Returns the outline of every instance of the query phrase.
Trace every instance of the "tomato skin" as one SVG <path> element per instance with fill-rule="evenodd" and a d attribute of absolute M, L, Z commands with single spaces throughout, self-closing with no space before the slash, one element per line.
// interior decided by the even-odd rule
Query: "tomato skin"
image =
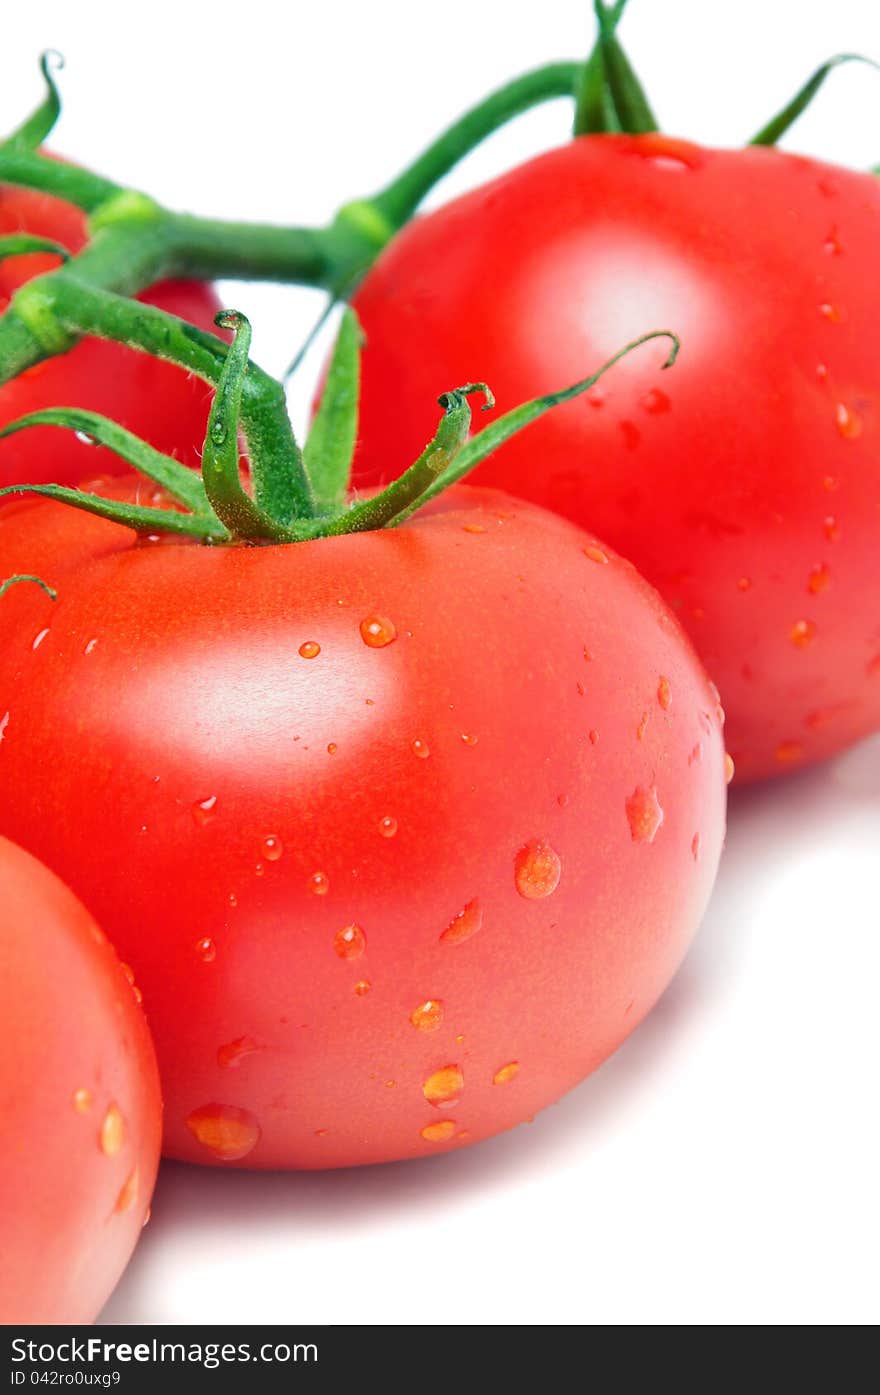
<path fill-rule="evenodd" d="M 0 1017 L 5 1035 L 0 1075 L 0 1112 L 4 1121 L 4 1145 L 0 1157 L 0 1323 L 82 1323 L 93 1321 L 112 1290 L 140 1235 L 155 1180 L 161 1135 L 161 1106 L 155 1057 L 143 1014 L 115 953 L 83 907 L 56 877 L 22 850 L 0 838 Z"/>
<path fill-rule="evenodd" d="M 13 381 L 0 385 L 0 429 L 24 414 L 52 406 L 77 406 L 109 416 L 164 451 L 194 466 L 199 463 L 212 391 L 209 386 L 173 365 L 111 342 L 87 338 L 65 354 L 33 366 Z M 71 433 L 41 426 L 16 435 L 0 446 L 0 487 L 18 483 L 56 483 L 74 485 L 95 473 L 95 450 Z M 86 220 L 79 209 L 41 192 L 0 185 L 0 235 L 24 231 L 53 239 L 76 253 L 87 241 Z M 138 297 L 210 331 L 220 306 L 211 287 L 197 282 L 164 281 Z M 14 290 L 28 280 L 59 265 L 56 257 L 29 255 L 0 260 L 0 310 L 5 309 Z M 128 469 L 120 459 L 102 451 L 100 470 L 121 473 Z"/>
<path fill-rule="evenodd" d="M 492 384 L 500 410 L 573 381 L 645 330 L 671 328 L 684 345 L 674 370 L 661 374 L 662 342 L 630 354 L 592 393 L 549 414 L 482 465 L 475 477 L 558 511 L 604 538 L 656 585 L 681 621 L 722 693 L 738 780 L 765 777 L 826 757 L 880 725 L 880 619 L 863 598 L 875 592 L 880 548 L 880 414 L 876 386 L 880 347 L 880 287 L 874 273 L 880 229 L 880 180 L 771 149 L 710 150 L 660 136 L 580 138 L 410 224 L 388 247 L 354 298 L 366 335 L 356 484 L 370 485 L 398 473 L 427 439 L 436 392 L 477 375 Z"/>
<path fill-rule="evenodd" d="M 9 711 L 0 760 L 1 825 L 69 878 L 137 972 L 155 1034 L 166 1099 L 166 1150 L 175 1157 L 232 1166 L 322 1168 L 433 1154 L 507 1129 L 551 1102 L 601 1062 L 642 1018 L 668 982 L 698 925 L 715 876 L 724 828 L 723 748 L 716 700 L 693 651 L 656 595 L 633 569 L 567 522 L 496 492 L 462 488 L 399 529 L 281 547 L 226 548 L 134 543 L 122 529 L 51 503 L 16 504 L 0 522 L 0 573 L 36 571 L 59 590 L 55 606 L 34 585 L 13 587 L 0 607 L 0 718 Z M 425 1081 L 452 1065 L 464 1076 L 457 1103 L 437 1107 L 424 1097 Z"/>

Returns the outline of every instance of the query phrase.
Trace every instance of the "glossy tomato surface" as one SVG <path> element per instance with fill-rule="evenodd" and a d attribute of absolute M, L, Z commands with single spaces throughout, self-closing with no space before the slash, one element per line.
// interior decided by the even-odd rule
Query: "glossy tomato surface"
<path fill-rule="evenodd" d="M 694 653 L 660 599 L 633 569 L 568 522 L 499 493 L 460 488 L 399 529 L 262 548 L 136 543 L 125 530 L 50 502 L 15 503 L 0 521 L 0 574 L 36 572 L 58 589 L 55 605 L 35 585 L 16 585 L 0 606 L 0 822 L 70 881 L 136 971 L 157 1043 L 166 1102 L 166 1148 L 174 1157 L 236 1166 L 320 1168 L 431 1154 L 484 1138 L 534 1115 L 597 1066 L 644 1016 L 670 979 L 700 921 L 714 878 L 725 824 L 724 756 L 717 700 Z"/>
<path fill-rule="evenodd" d="M 158 448 L 190 464 L 199 464 L 211 394 L 211 387 L 177 367 L 114 343 L 88 338 L 63 355 L 35 365 L 14 380 L 0 386 L 0 427 L 29 412 L 52 406 L 76 406 L 108 415 Z M 94 448 L 67 431 L 42 426 L 16 435 L 4 444 L 0 456 L 0 487 L 18 483 L 57 483 L 75 485 L 97 473 Z M 25 231 L 55 240 L 75 254 L 87 241 L 85 218 L 79 209 L 41 192 L 0 185 L 0 235 Z M 209 331 L 220 305 L 210 287 L 197 282 L 167 281 L 155 286 L 140 298 Z M 0 260 L 0 311 L 6 308 L 15 289 L 26 281 L 59 265 L 57 257 L 29 255 Z M 102 451 L 100 470 L 116 469 L 119 474 L 127 468 L 123 462 Z"/>
<path fill-rule="evenodd" d="M 140 1236 L 155 1179 L 161 1136 L 161 1112 L 157 1068 L 149 1033 L 130 978 L 88 913 L 60 881 L 25 852 L 0 838 L 0 1015 L 5 1044 L 0 1065 L 0 1110 L 4 1131 L 0 1168 L 0 1323 L 79 1323 L 93 1320 L 112 1290 Z M 5 750 L 5 728 L 0 717 L 0 762 Z"/>
<path fill-rule="evenodd" d="M 388 247 L 354 299 L 367 336 L 357 479 L 363 485 L 395 474 L 416 455 L 431 431 L 431 401 L 439 391 L 477 376 L 490 382 L 501 410 L 572 381 L 645 330 L 677 330 L 684 346 L 675 369 L 660 373 L 665 346 L 653 343 L 628 356 L 590 395 L 562 407 L 502 447 L 475 476 L 565 514 L 608 541 L 657 586 L 686 628 L 722 694 L 738 779 L 772 775 L 829 755 L 880 725 L 880 614 L 866 599 L 876 594 L 880 551 L 880 284 L 875 272 L 880 233 L 880 180 L 770 149 L 713 151 L 665 137 L 582 137 L 410 224 Z"/>

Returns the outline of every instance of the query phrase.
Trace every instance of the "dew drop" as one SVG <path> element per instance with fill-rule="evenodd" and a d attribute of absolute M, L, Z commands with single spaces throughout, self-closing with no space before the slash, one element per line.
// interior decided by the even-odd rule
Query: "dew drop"
<path fill-rule="evenodd" d="M 298 652 L 301 658 L 309 660 L 315 658 L 321 653 L 321 646 L 315 641 L 305 641 L 299 647 Z"/>
<path fill-rule="evenodd" d="M 443 1001 L 430 999 L 425 1001 L 413 1010 L 410 1016 L 410 1021 L 413 1027 L 424 1032 L 430 1032 L 438 1029 L 442 1024 L 444 1013 Z"/>
<path fill-rule="evenodd" d="M 385 838 L 393 838 L 396 834 L 398 830 L 398 821 L 392 816 L 386 815 L 379 821 L 378 830 L 381 836 Z"/>
<path fill-rule="evenodd" d="M 807 581 L 807 589 L 809 593 L 815 595 L 820 594 L 826 590 L 830 582 L 830 572 L 828 566 L 823 564 L 818 564 L 811 569 Z"/>
<path fill-rule="evenodd" d="M 329 890 L 329 879 L 326 873 L 319 871 L 312 874 L 308 882 L 308 887 L 312 894 L 319 896 L 324 896 L 328 894 Z"/>
<path fill-rule="evenodd" d="M 94 446 L 96 443 L 94 437 L 82 430 L 76 430 L 74 433 L 76 440 L 82 444 L 88 446 Z"/>
<path fill-rule="evenodd" d="M 37 634 L 33 641 L 32 650 L 35 651 L 39 648 L 50 632 L 49 627 L 46 627 Z"/>
<path fill-rule="evenodd" d="M 833 542 L 839 541 L 841 534 L 841 529 L 838 521 L 835 516 L 829 515 L 823 521 L 823 531 L 828 541 Z"/>
<path fill-rule="evenodd" d="M 211 937 L 204 937 L 197 942 L 196 946 L 196 950 L 202 961 L 208 963 L 213 962 L 216 958 L 217 952 L 215 943 Z"/>
<path fill-rule="evenodd" d="M 420 1137 L 429 1142 L 443 1142 L 448 1141 L 454 1136 L 456 1129 L 455 1121 L 444 1120 L 427 1125 L 420 1130 Z"/>
<path fill-rule="evenodd" d="M 669 680 L 662 675 L 659 680 L 657 694 L 658 703 L 663 710 L 668 710 L 672 702 L 671 686 Z"/>
<path fill-rule="evenodd" d="M 138 1168 L 135 1167 L 126 1180 L 118 1194 L 114 1208 L 115 1213 L 123 1213 L 131 1209 L 137 1199 L 139 1175 Z"/>
<path fill-rule="evenodd" d="M 516 888 L 519 894 L 526 899 L 542 899 L 550 896 L 556 889 L 560 880 L 562 868 L 561 859 L 548 842 L 534 839 L 519 849 L 514 861 L 514 875 Z"/>
<path fill-rule="evenodd" d="M 835 410 L 835 424 L 840 435 L 846 439 L 854 439 L 860 435 L 862 430 L 862 419 L 856 412 L 842 403 L 838 403 Z"/>
<path fill-rule="evenodd" d="M 83 1087 L 76 1090 L 73 1095 L 73 1105 L 75 1110 L 79 1113 L 86 1113 L 91 1110 L 93 1102 L 93 1097 L 91 1092 L 86 1088 Z"/>
<path fill-rule="evenodd" d="M 750 578 L 743 576 L 738 579 L 737 584 L 739 591 L 744 593 L 751 589 L 752 585 L 752 582 Z"/>
<path fill-rule="evenodd" d="M 835 492 L 839 487 L 839 478 L 830 475 L 823 477 L 823 488 L 828 492 Z"/>
<path fill-rule="evenodd" d="M 518 1061 L 513 1061 L 506 1064 L 497 1070 L 493 1077 L 493 1085 L 502 1085 L 510 1082 L 519 1073 L 520 1065 Z"/>
<path fill-rule="evenodd" d="M 372 984 L 366 980 L 360 980 L 354 984 L 354 993 L 359 997 L 363 997 L 371 990 Z"/>
<path fill-rule="evenodd" d="M 463 525 L 463 531 L 469 534 L 477 535 L 486 533 L 486 529 L 483 525 L 472 523 Z"/>
<path fill-rule="evenodd" d="M 325 1128 L 315 1130 L 315 1137 L 321 1138 L 329 1136 L 329 1130 Z"/>
<path fill-rule="evenodd" d="M 478 741 L 478 737 L 474 734 L 462 732 L 460 735 L 463 743 L 469 747 L 474 747 Z"/>
<path fill-rule="evenodd" d="M 557 795 L 557 803 L 560 808 L 566 808 L 570 803 L 570 795 L 564 792 Z"/>
<path fill-rule="evenodd" d="M 90 639 L 85 646 L 83 652 L 85 656 L 90 655 L 94 650 L 98 642 L 97 638 Z"/>
<path fill-rule="evenodd" d="M 595 385 L 586 392 L 586 400 L 592 408 L 597 409 L 601 408 L 605 403 L 607 399 L 607 392 L 600 385 Z"/>
<path fill-rule="evenodd" d="M 698 861 L 700 852 L 700 835 L 697 831 L 693 836 L 691 844 L 691 850 L 692 856 L 695 862 Z"/>
<path fill-rule="evenodd" d="M 831 323 L 839 323 L 842 318 L 842 313 L 839 307 L 831 303 L 823 302 L 818 307 L 819 312 L 825 319 Z"/>
<path fill-rule="evenodd" d="M 385 647 L 393 642 L 397 636 L 396 628 L 393 622 L 386 617 L 379 615 L 371 615 L 360 621 L 360 631 L 363 641 L 368 647 L 379 648 Z"/>
<path fill-rule="evenodd" d="M 606 553 L 599 547 L 591 544 L 583 548 L 583 553 L 589 560 L 602 565 L 608 564 L 609 559 Z"/>
<path fill-rule="evenodd" d="M 333 742 L 329 742 L 326 748 L 327 753 L 332 755 L 336 753 L 338 749 L 337 743 Z"/>
<path fill-rule="evenodd" d="M 436 1108 L 456 1103 L 464 1086 L 464 1081 L 461 1069 L 457 1064 L 451 1064 L 440 1068 L 425 1079 L 422 1089 L 425 1099 Z"/>
<path fill-rule="evenodd" d="M 202 800 L 196 801 L 192 806 L 191 811 L 193 819 L 197 826 L 203 827 L 213 820 L 216 814 L 217 796 L 213 795 Z"/>
<path fill-rule="evenodd" d="M 366 937 L 363 928 L 355 923 L 345 927 L 336 933 L 333 942 L 334 951 L 341 959 L 350 961 L 361 957 L 366 947 Z"/>
<path fill-rule="evenodd" d="M 803 649 L 809 646 L 814 640 L 816 633 L 816 627 L 814 623 L 804 620 L 799 620 L 790 628 L 789 637 L 793 645 L 798 648 Z"/>
<path fill-rule="evenodd" d="M 659 802 L 656 788 L 652 785 L 647 789 L 638 786 L 625 801 L 626 813 L 633 841 L 652 843 L 664 821 L 664 812 Z"/>
<path fill-rule="evenodd" d="M 702 760 L 702 743 L 697 742 L 691 751 L 688 757 L 688 765 L 690 766 Z"/>
<path fill-rule="evenodd" d="M 598 733 L 595 729 L 591 729 L 588 734 L 588 739 L 592 745 L 596 745 L 598 741 L 599 737 Z"/>
<path fill-rule="evenodd" d="M 725 779 L 728 786 L 732 781 L 735 774 L 735 764 L 733 758 L 729 753 L 725 753 L 724 762 Z"/>
<path fill-rule="evenodd" d="M 464 942 L 480 930 L 482 926 L 482 910 L 478 899 L 473 899 L 459 912 L 449 925 L 441 934 L 439 938 L 441 943 L 456 944 Z"/>
<path fill-rule="evenodd" d="M 119 1153 L 125 1141 L 125 1123 L 122 1115 L 116 1103 L 111 1103 L 104 1116 L 101 1126 L 99 1137 L 99 1141 L 102 1152 L 107 1156 L 114 1156 Z"/>
<path fill-rule="evenodd" d="M 646 393 L 641 400 L 641 404 L 644 410 L 650 414 L 660 414 L 670 411 L 671 401 L 668 395 L 658 388 L 653 388 Z"/>
<path fill-rule="evenodd" d="M 261 846 L 262 856 L 269 862 L 277 862 L 283 855 L 284 849 L 282 841 L 278 836 L 273 834 L 265 836 L 262 841 Z"/>
<path fill-rule="evenodd" d="M 415 756 L 421 759 L 427 759 L 430 755 L 430 750 L 426 742 L 417 738 L 411 742 L 411 748 Z"/>
<path fill-rule="evenodd" d="M 842 246 L 840 242 L 838 230 L 834 226 L 830 231 L 823 244 L 825 252 L 830 255 L 841 255 L 843 250 Z"/>
<path fill-rule="evenodd" d="M 0 743 L 4 741 L 4 736 L 10 720 L 10 713 L 7 711 L 0 719 Z"/>
<path fill-rule="evenodd" d="M 643 713 L 636 731 L 636 737 L 638 741 L 643 742 L 649 721 L 649 713 L 647 711 Z"/>
<path fill-rule="evenodd" d="M 260 1050 L 258 1043 L 251 1036 L 243 1036 L 218 1047 L 216 1057 L 218 1066 L 225 1069 L 238 1067 L 242 1060 Z"/>
<path fill-rule="evenodd" d="M 249 1110 L 217 1103 L 209 1103 L 192 1111 L 186 1119 L 186 1126 L 205 1150 L 223 1161 L 236 1161 L 251 1153 L 261 1137 L 261 1129 L 255 1116 Z"/>

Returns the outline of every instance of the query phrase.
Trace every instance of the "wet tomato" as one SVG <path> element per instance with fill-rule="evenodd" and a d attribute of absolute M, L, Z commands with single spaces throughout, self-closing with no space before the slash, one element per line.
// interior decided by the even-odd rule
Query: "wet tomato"
<path fill-rule="evenodd" d="M 87 912 L 62 883 L 29 855 L 0 838 L 0 1019 L 3 1023 L 4 1047 L 0 1069 L 0 1112 L 5 1132 L 0 1164 L 0 1323 L 79 1323 L 93 1320 L 112 1290 L 141 1233 L 155 1179 L 161 1136 L 159 1083 L 152 1044 L 132 980 Z M 0 739 L 5 743 L 5 724 L 0 716 Z"/>

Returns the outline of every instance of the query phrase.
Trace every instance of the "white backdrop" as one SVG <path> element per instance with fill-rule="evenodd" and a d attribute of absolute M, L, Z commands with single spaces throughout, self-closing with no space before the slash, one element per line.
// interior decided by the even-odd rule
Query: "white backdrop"
<path fill-rule="evenodd" d="M 699 940 L 675 984 L 647 1022 L 601 1071 L 532 1125 L 475 1149 L 432 1160 L 331 1174 L 253 1176 L 172 1165 L 163 1171 L 144 1241 L 104 1315 L 108 1322 L 346 1322 L 669 1324 L 851 1324 L 880 1318 L 875 1259 L 880 1243 L 878 1065 L 880 741 L 822 769 L 732 798 L 728 849 L 715 897 Z M 207 214 L 307 222 L 326 219 L 340 202 L 376 188 L 463 107 L 519 70 L 585 51 L 592 34 L 587 0 L 445 0 L 442 6 L 403 0 L 228 4 L 154 0 L 144 6 L 44 0 L 7 23 L 3 46 L 0 124 L 10 127 L 40 96 L 36 55 L 50 45 L 66 53 L 65 110 L 54 144 L 60 151 L 175 205 Z M 875 0 L 837 0 L 833 7 L 793 0 L 632 0 L 622 33 L 667 131 L 711 143 L 736 144 L 762 125 L 821 60 L 842 49 L 880 56 L 880 9 Z M 880 75 L 853 65 L 836 74 L 785 145 L 858 167 L 880 162 Z M 221 295 L 252 316 L 255 357 L 277 373 L 303 338 L 321 303 L 312 291 L 226 284 Z M 561 102 L 524 118 L 466 162 L 434 196 L 435 201 L 566 137 L 569 109 Z M 292 391 L 295 416 L 302 420 L 321 347 Z"/>

